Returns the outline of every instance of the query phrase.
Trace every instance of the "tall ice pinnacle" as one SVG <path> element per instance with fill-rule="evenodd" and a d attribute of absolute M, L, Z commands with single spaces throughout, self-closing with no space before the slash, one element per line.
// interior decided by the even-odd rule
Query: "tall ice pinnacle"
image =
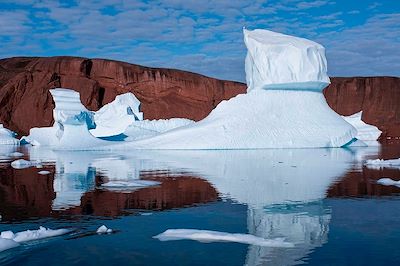
<path fill-rule="evenodd" d="M 248 91 L 255 89 L 276 89 L 307 90 L 322 91 L 330 82 L 327 72 L 327 64 L 324 47 L 318 43 L 305 39 L 274 32 L 268 30 L 258 29 L 251 31 L 243 28 L 244 36 L 244 41 L 248 50 L 245 63 L 246 79 L 248 87 Z"/>

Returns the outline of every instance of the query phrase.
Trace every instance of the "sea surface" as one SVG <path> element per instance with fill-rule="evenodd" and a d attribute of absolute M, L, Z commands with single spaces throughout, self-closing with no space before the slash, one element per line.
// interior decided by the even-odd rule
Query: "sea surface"
<path fill-rule="evenodd" d="M 0 231 L 11 230 L 17 232 L 44 226 L 52 229 L 67 228 L 71 232 L 65 235 L 27 243 L 0 253 L 0 265 L 294 265 L 300 264 L 317 265 L 400 265 L 400 187 L 379 185 L 376 180 L 385 177 L 400 181 L 400 167 L 394 168 L 367 167 L 364 163 L 368 159 L 388 159 L 400 157 L 400 145 L 395 144 L 369 147 L 326 149 L 286 149 L 211 151 L 134 151 L 121 153 L 105 152 L 77 152 L 55 151 L 44 148 L 0 146 Z M 169 229 L 195 229 L 237 234 L 248 234 L 264 239 L 282 238 L 294 247 L 259 246 L 226 241 L 220 242 L 209 239 L 198 241 L 185 239 L 164 241 L 154 237 Z M 9 163 L 20 158 L 35 161 L 37 166 L 15 170 Z M 109 234 L 97 234 L 95 230 L 103 224 L 114 231 Z M 23 153 L 19 158 L 15 151 Z M 47 170 L 49 174 L 38 174 Z"/>

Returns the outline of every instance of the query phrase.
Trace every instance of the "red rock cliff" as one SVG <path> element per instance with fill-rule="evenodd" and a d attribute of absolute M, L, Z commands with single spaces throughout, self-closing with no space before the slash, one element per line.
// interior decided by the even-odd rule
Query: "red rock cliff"
<path fill-rule="evenodd" d="M 53 102 L 48 90 L 55 87 L 71 88 L 80 92 L 82 101 L 90 110 L 96 110 L 105 104 L 110 102 L 119 94 L 132 91 L 142 103 L 141 107 L 146 119 L 182 117 L 198 120 L 203 118 L 221 101 L 245 92 L 246 88 L 245 84 L 236 82 L 219 80 L 188 72 L 178 70 L 151 68 L 111 60 L 70 57 L 30 58 L 19 57 L 0 60 L 0 121 L 7 127 L 21 134 L 27 134 L 30 128 L 40 126 L 48 126 L 52 124 L 52 116 Z M 369 78 L 332 78 L 332 84 L 324 92 L 330 106 L 340 114 L 348 115 L 363 110 L 363 119 L 368 123 L 376 125 L 384 132 L 384 136 L 400 136 L 400 79 L 391 77 L 373 77 Z"/>

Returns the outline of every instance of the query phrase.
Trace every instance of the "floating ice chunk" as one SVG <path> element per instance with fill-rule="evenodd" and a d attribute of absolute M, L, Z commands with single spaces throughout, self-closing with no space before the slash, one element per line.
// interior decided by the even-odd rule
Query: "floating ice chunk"
<path fill-rule="evenodd" d="M 255 235 L 246 234 L 230 233 L 214 231 L 205 230 L 189 229 L 169 229 L 159 235 L 153 236 L 161 241 L 182 240 L 186 239 L 191 240 L 202 242 L 234 242 L 253 245 L 271 247 L 276 247 L 289 248 L 294 247 L 294 243 L 285 242 L 283 238 L 266 239 L 254 236 Z"/>
<path fill-rule="evenodd" d="M 12 131 L 6 128 L 4 128 L 3 124 L 0 124 L 0 145 L 19 145 L 19 140 L 15 138 L 16 134 Z"/>
<path fill-rule="evenodd" d="M 38 174 L 42 175 L 46 175 L 50 174 L 50 172 L 45 170 L 41 171 L 39 171 Z"/>
<path fill-rule="evenodd" d="M 19 159 L 12 162 L 11 165 L 14 169 L 22 169 L 36 166 L 40 164 L 40 162 L 24 160 L 25 159 Z"/>
<path fill-rule="evenodd" d="M 363 141 L 373 141 L 377 140 L 380 136 L 382 132 L 376 127 L 372 125 L 368 124 L 363 121 L 362 120 L 362 111 L 359 112 L 349 116 L 342 116 L 347 122 L 357 129 L 357 133 L 356 138 Z"/>
<path fill-rule="evenodd" d="M 95 112 L 94 119 L 96 124 L 96 128 L 91 130 L 91 132 L 94 136 L 99 137 L 113 136 L 121 134 L 125 131 L 128 126 L 135 122 L 143 119 L 143 113 L 139 111 L 140 101 L 131 93 L 127 93 L 120 95 L 116 96 L 115 100 L 112 102 L 103 106 L 101 109 Z"/>
<path fill-rule="evenodd" d="M 1 232 L 0 239 L 0 252 L 5 250 L 11 248 L 19 246 L 19 243 L 30 241 L 43 239 L 62 235 L 66 234 L 70 231 L 66 229 L 60 229 L 54 230 L 50 229 L 40 226 L 38 230 L 28 230 L 16 233 L 15 234 L 11 231 L 5 231 Z"/>
<path fill-rule="evenodd" d="M 370 160 L 366 160 L 365 165 L 369 168 L 377 169 L 385 167 L 388 168 L 400 168 L 400 158 L 396 159 L 391 159 L 387 160 L 381 159 Z"/>
<path fill-rule="evenodd" d="M 111 233 L 113 232 L 113 230 L 108 228 L 104 225 L 100 226 L 97 230 L 96 233 L 100 234 Z"/>
<path fill-rule="evenodd" d="M 382 185 L 389 186 L 395 186 L 400 187 L 400 181 L 396 181 L 389 178 L 382 178 L 378 180 L 377 183 Z"/>
<path fill-rule="evenodd" d="M 267 30 L 257 29 L 252 31 L 244 29 L 244 41 L 248 50 L 245 62 L 246 79 L 248 87 L 248 91 L 255 89 L 290 89 L 311 90 L 320 91 L 330 83 L 327 73 L 327 62 L 325 56 L 325 50 L 323 46 L 310 40 L 305 39 L 274 32 Z"/>
<path fill-rule="evenodd" d="M 124 188 L 139 188 L 151 186 L 155 186 L 161 184 L 160 182 L 147 180 L 134 180 L 124 181 L 116 180 L 114 181 L 110 181 L 101 185 L 102 187 L 107 188 L 123 189 Z"/>
<path fill-rule="evenodd" d="M 19 243 L 14 241 L 14 240 L 0 238 L 0 252 L 5 251 L 5 250 L 17 247 L 20 245 Z"/>
<path fill-rule="evenodd" d="M 19 242 L 25 242 L 35 240 L 58 236 L 66 234 L 70 231 L 66 229 L 58 229 L 54 230 L 50 229 L 40 226 L 38 230 L 28 230 L 16 233 L 13 239 L 14 241 Z"/>

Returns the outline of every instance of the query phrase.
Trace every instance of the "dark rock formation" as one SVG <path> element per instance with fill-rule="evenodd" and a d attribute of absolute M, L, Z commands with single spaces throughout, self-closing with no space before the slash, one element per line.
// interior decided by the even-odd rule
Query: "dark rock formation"
<path fill-rule="evenodd" d="M 350 115 L 363 110 L 362 120 L 367 123 L 377 126 L 383 132 L 381 137 L 396 137 L 400 136 L 400 78 L 392 77 L 351 77 L 349 78 L 332 78 L 330 86 L 325 89 L 324 93 L 328 103 L 332 109 L 342 115 Z"/>
<path fill-rule="evenodd" d="M 146 119 L 181 117 L 199 120 L 205 117 L 220 102 L 235 96 L 246 91 L 245 84 L 229 81 L 223 81 L 184 71 L 169 69 L 150 68 L 111 60 L 69 57 L 30 58 L 20 57 L 0 60 L 0 121 L 7 127 L 23 135 L 27 134 L 31 127 L 48 126 L 52 124 L 52 111 L 54 104 L 48 90 L 55 87 L 71 88 L 80 92 L 83 104 L 91 110 L 97 110 L 103 105 L 112 101 L 116 95 L 127 92 L 133 92 L 142 103 L 141 107 Z M 368 123 L 376 125 L 383 131 L 383 136 L 400 137 L 400 78 L 390 77 L 370 77 L 366 78 L 332 78 L 332 83 L 324 92 L 329 105 L 339 114 L 348 115 L 363 110 L 363 120 Z"/>

